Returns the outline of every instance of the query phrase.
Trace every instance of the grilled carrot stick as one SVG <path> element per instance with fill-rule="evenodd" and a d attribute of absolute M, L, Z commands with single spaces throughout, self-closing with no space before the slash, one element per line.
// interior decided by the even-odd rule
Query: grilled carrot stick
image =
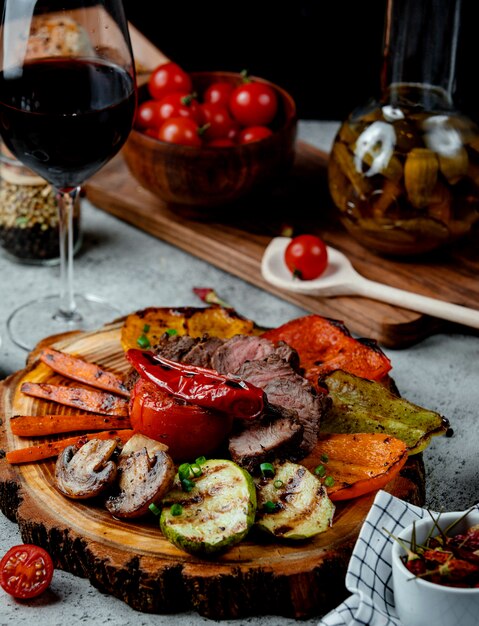
<path fill-rule="evenodd" d="M 14 435 L 27 437 L 38 436 L 47 436 L 55 434 L 72 432 L 77 431 L 86 431 L 88 432 L 97 430 L 130 428 L 131 424 L 128 418 L 116 416 L 107 416 L 98 414 L 52 415 L 24 416 L 14 416 L 10 421 L 10 425 L 11 431 Z"/>
<path fill-rule="evenodd" d="M 26 394 L 32 396 L 55 402 L 82 410 L 107 415 L 128 416 L 128 401 L 113 394 L 102 391 L 88 389 L 77 387 L 70 387 L 45 383 L 40 383 L 24 382 L 21 387 L 21 391 Z"/>
<path fill-rule="evenodd" d="M 45 348 L 40 355 L 40 360 L 46 364 L 56 372 L 77 381 L 85 383 L 97 388 L 115 393 L 125 397 L 129 397 L 129 392 L 119 377 L 103 369 L 94 363 L 90 363 L 78 357 L 50 348 Z"/>
<path fill-rule="evenodd" d="M 132 437 L 135 431 L 128 429 L 123 430 L 111 430 L 94 433 L 89 433 L 82 436 L 77 436 L 18 449 L 7 452 L 6 457 L 7 461 L 12 464 L 18 464 L 38 461 L 58 456 L 65 447 L 72 445 L 81 444 L 91 439 L 117 439 L 124 444 Z"/>

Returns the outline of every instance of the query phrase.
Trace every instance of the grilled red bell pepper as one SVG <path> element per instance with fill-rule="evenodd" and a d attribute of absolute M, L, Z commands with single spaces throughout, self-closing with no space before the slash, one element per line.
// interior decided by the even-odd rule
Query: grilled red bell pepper
<path fill-rule="evenodd" d="M 221 375 L 213 370 L 177 363 L 152 353 L 136 349 L 129 349 L 126 354 L 127 359 L 143 378 L 152 382 L 175 397 L 180 398 L 188 402 L 213 410 L 230 414 L 240 419 L 254 419 L 262 413 L 264 406 L 264 391 L 245 381 L 228 376 Z"/>

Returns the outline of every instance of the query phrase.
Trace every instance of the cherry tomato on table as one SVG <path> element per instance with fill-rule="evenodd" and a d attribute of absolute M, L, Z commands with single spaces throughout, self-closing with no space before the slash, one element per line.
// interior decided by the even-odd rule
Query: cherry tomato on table
<path fill-rule="evenodd" d="M 179 66 L 172 62 L 168 62 L 157 67 L 152 74 L 148 83 L 148 88 L 150 93 L 153 98 L 159 100 L 169 93 L 180 91 L 181 92 L 192 93 L 192 82 L 190 76 Z"/>
<path fill-rule="evenodd" d="M 326 269 L 328 262 L 327 248 L 325 244 L 319 237 L 313 235 L 305 234 L 293 238 L 286 248 L 285 255 L 285 263 L 292 274 L 302 280 L 311 280 L 320 276 Z"/>
<path fill-rule="evenodd" d="M 252 126 L 244 129 L 240 132 L 239 137 L 239 143 L 242 144 L 250 143 L 258 141 L 272 135 L 272 130 L 265 126 Z"/>
<path fill-rule="evenodd" d="M 136 384 L 132 393 L 130 407 L 130 417 L 133 428 L 143 434 L 169 446 L 169 453 L 175 461 L 189 460 L 213 452 L 225 439 L 231 430 L 233 419 L 231 415 L 213 412 L 199 406 L 182 401 L 163 391 L 154 383 L 141 378 Z"/>
<path fill-rule="evenodd" d="M 226 82 L 217 82 L 209 86 L 204 93 L 203 99 L 205 103 L 216 104 L 228 108 L 231 94 L 235 86 Z"/>
<path fill-rule="evenodd" d="M 230 102 L 230 109 L 234 118 L 242 124 L 246 126 L 266 126 L 272 122 L 276 114 L 278 106 L 277 96 L 273 89 L 264 83 L 251 81 L 242 84 L 235 88 L 231 95 Z"/>
<path fill-rule="evenodd" d="M 189 146 L 198 147 L 203 144 L 199 135 L 199 128 L 196 122 L 190 118 L 182 117 L 177 117 L 166 120 L 160 128 L 157 137 L 160 140 L 170 143 Z"/>
<path fill-rule="evenodd" d="M 50 555 L 41 547 L 31 544 L 25 544 L 11 547 L 0 561 L 0 585 L 4 590 L 15 598 L 26 599 L 36 597 L 45 591 L 49 586 L 53 577 L 54 567 Z"/>

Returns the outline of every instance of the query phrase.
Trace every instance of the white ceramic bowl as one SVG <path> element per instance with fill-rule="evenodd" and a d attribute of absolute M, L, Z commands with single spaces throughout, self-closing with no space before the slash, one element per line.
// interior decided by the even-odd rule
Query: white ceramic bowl
<path fill-rule="evenodd" d="M 397 613 L 404 626 L 477 626 L 479 622 L 479 589 L 473 589 L 449 587 L 429 582 L 415 577 L 405 566 L 400 557 L 406 553 L 398 542 L 394 541 L 392 549 L 392 567 L 394 596 Z M 433 524 L 432 519 L 428 516 L 416 522 L 416 540 L 418 544 L 425 541 Z M 472 525 L 479 524 L 479 510 L 475 509 L 451 531 L 452 536 L 463 532 Z M 460 512 L 451 512 L 440 515 L 439 525 L 443 530 L 464 514 Z M 412 524 L 398 535 L 399 539 L 410 541 L 412 532 Z"/>

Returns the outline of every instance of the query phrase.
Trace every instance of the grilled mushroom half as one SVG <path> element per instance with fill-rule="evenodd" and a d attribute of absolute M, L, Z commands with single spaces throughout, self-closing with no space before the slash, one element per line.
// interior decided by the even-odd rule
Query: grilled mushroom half
<path fill-rule="evenodd" d="M 148 512 L 149 505 L 162 499 L 171 486 L 175 475 L 175 468 L 172 458 L 166 453 L 164 445 L 139 435 L 135 435 L 129 442 L 121 454 L 118 465 L 118 478 L 117 483 L 118 491 L 107 499 L 106 508 L 114 516 L 120 518 L 139 518 Z"/>
<path fill-rule="evenodd" d="M 69 446 L 64 449 L 57 461 L 55 471 L 55 481 L 57 489 L 65 496 L 75 499 L 85 499 L 95 497 L 108 487 L 115 480 L 117 473 L 116 463 L 111 458 L 117 447 L 117 440 L 106 440 L 92 439 L 79 448 L 75 446 Z"/>

